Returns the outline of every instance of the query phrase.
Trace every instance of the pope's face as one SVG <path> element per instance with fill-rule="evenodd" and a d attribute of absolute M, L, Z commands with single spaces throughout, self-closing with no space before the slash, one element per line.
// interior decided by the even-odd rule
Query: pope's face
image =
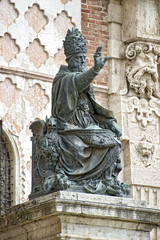
<path fill-rule="evenodd" d="M 84 53 L 79 53 L 75 54 L 70 58 L 68 63 L 69 69 L 73 72 L 82 72 L 86 70 L 86 54 Z"/>

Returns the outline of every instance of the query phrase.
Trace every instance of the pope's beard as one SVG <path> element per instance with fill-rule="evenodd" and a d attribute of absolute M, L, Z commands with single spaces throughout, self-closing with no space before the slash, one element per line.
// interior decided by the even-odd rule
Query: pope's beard
<path fill-rule="evenodd" d="M 72 66 L 69 66 L 69 69 L 73 72 L 82 72 L 86 71 L 86 64 L 85 63 L 83 64 L 76 64 Z"/>

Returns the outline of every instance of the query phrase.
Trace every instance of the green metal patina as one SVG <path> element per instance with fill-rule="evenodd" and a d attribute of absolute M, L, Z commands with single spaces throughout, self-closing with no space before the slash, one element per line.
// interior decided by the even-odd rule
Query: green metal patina
<path fill-rule="evenodd" d="M 60 190 L 75 191 L 129 197 L 129 188 L 127 184 L 118 182 L 118 174 L 122 169 L 120 156 L 121 148 L 120 135 L 121 137 L 121 131 L 114 117 L 113 112 L 100 106 L 95 100 L 92 82 L 95 77 L 103 67 L 108 58 L 102 60 L 101 53 L 102 46 L 98 47 L 94 55 L 94 66 L 86 72 L 86 42 L 79 30 L 74 28 L 68 31 L 64 43 L 64 49 L 68 66 L 61 66 L 54 80 L 52 88 L 52 113 L 50 118 L 45 121 L 42 120 L 34 122 L 30 127 L 33 133 L 33 140 L 32 191 L 30 198 Z"/>

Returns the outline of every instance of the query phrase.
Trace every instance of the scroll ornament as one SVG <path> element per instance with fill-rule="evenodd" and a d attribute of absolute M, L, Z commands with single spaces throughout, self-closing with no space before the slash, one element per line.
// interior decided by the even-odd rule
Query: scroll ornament
<path fill-rule="evenodd" d="M 128 59 L 125 74 L 128 82 L 131 89 L 135 89 L 134 90 L 136 94 L 139 98 L 143 98 L 150 99 L 151 97 L 152 96 L 156 98 L 160 99 L 159 86 L 158 65 L 160 62 L 160 45 L 156 44 L 141 42 L 135 42 L 137 43 L 132 43 L 128 45 L 125 51 L 126 58 Z"/>

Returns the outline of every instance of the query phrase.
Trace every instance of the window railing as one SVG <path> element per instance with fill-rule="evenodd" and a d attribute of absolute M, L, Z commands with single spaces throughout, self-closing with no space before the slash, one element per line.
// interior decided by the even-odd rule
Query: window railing
<path fill-rule="evenodd" d="M 11 161 L 9 149 L 8 142 L 3 134 L 2 125 L 2 120 L 0 120 L 0 216 L 1 216 L 7 213 L 7 211 L 11 206 Z"/>

